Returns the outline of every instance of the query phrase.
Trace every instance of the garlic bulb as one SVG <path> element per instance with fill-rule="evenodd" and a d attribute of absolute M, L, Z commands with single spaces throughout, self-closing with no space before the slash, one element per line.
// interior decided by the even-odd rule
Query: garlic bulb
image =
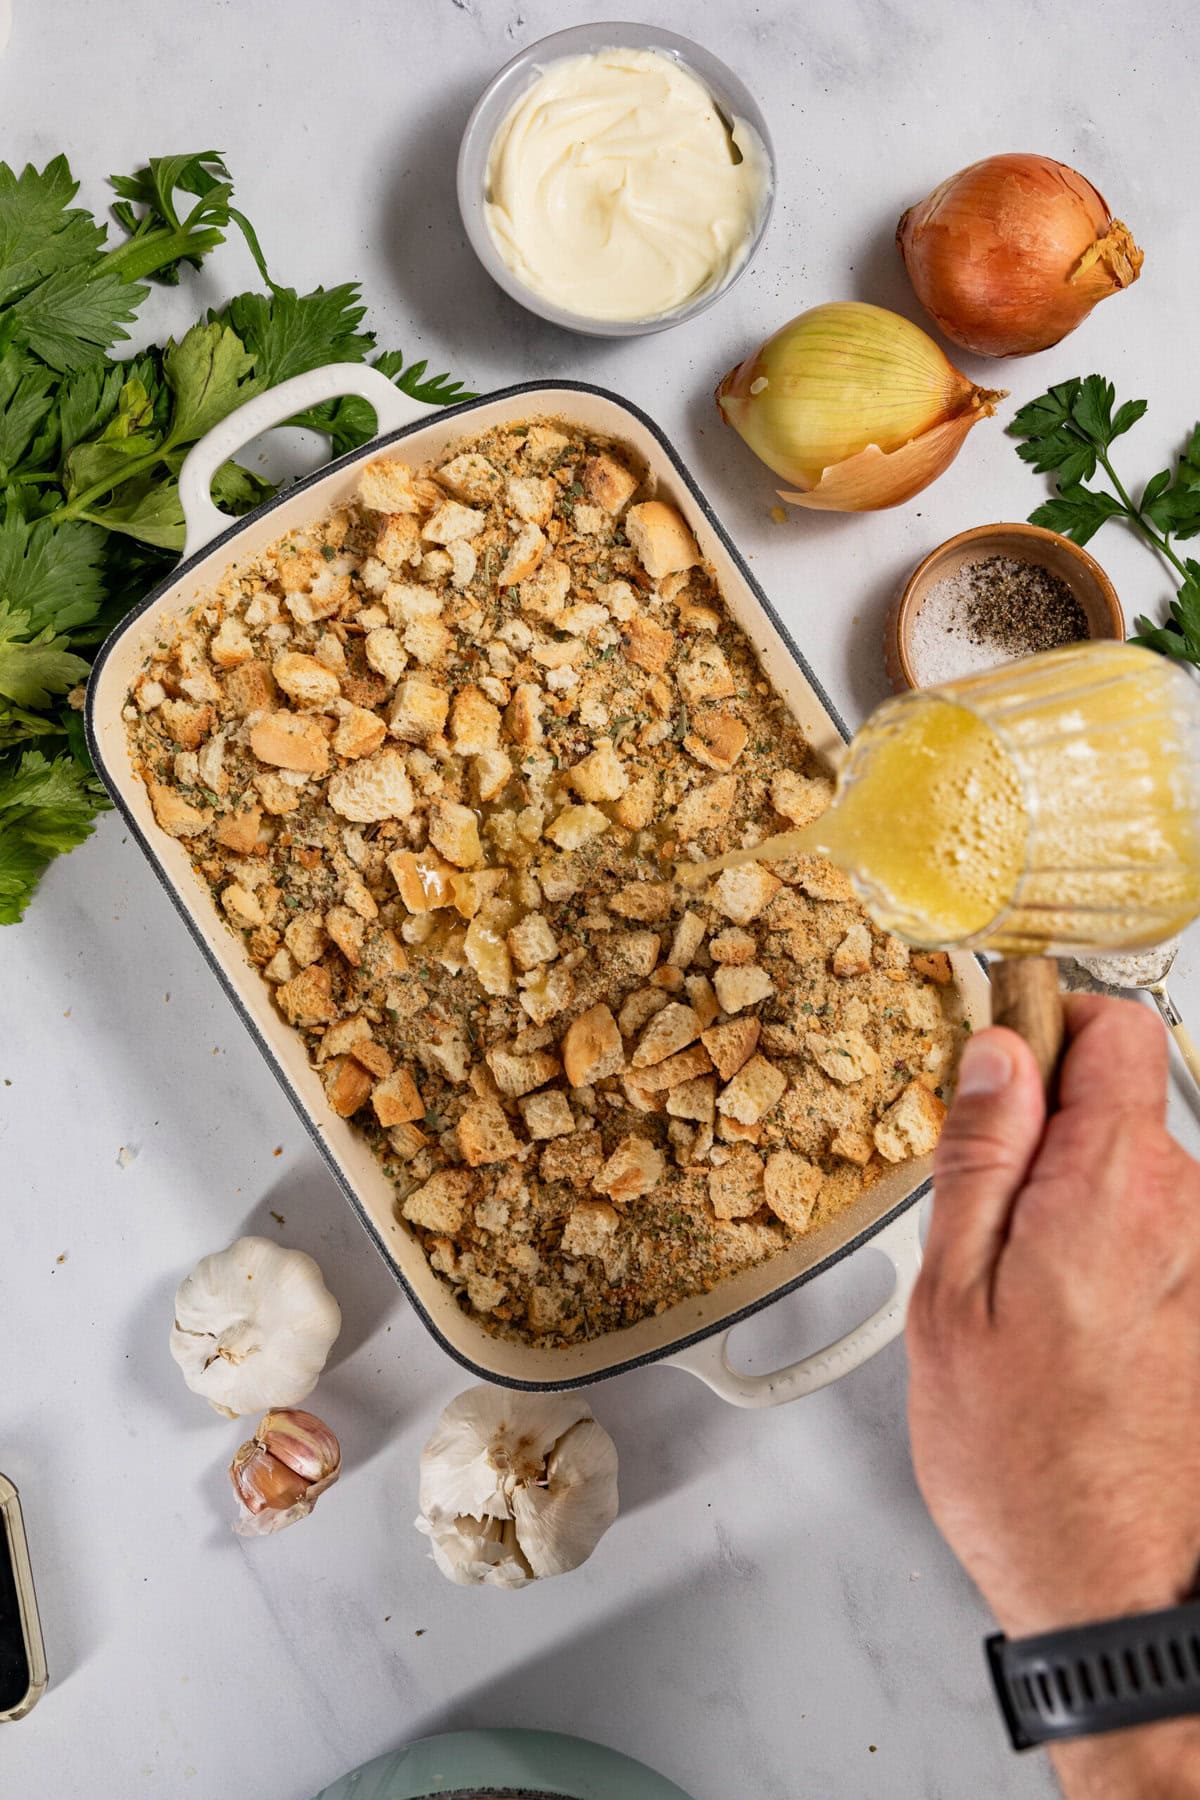
<path fill-rule="evenodd" d="M 419 1530 L 431 1539 L 433 1558 L 441 1572 L 457 1584 L 513 1588 L 573 1570 L 588 1558 L 618 1513 L 617 1454 L 612 1439 L 593 1417 L 586 1403 L 570 1395 L 535 1395 L 482 1386 L 465 1391 L 446 1408 L 421 1456 Z"/>
<path fill-rule="evenodd" d="M 258 1237 L 244 1237 L 222 1252 L 205 1257 L 178 1288 L 170 1347 L 189 1387 L 227 1417 L 297 1405 L 311 1393 L 341 1327 L 340 1308 L 326 1287 L 319 1267 L 309 1255 Z"/>
<path fill-rule="evenodd" d="M 233 1528 L 240 1535 L 266 1535 L 284 1528 L 309 1514 L 320 1495 L 338 1479 L 341 1463 L 340 1445 L 332 1432 L 314 1415 L 297 1409 L 269 1413 L 259 1424 L 253 1439 L 241 1445 L 230 1467 L 230 1477 L 243 1509 Z"/>

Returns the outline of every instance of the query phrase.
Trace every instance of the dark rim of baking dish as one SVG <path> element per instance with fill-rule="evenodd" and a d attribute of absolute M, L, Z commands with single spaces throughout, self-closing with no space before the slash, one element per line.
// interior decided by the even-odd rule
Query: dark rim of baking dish
<path fill-rule="evenodd" d="M 487 1383 L 521 1391 L 557 1392 L 589 1387 L 634 1369 L 665 1360 L 732 1328 L 792 1293 L 863 1246 L 930 1191 L 929 1178 L 858 1232 L 854 1237 L 782 1285 L 727 1316 L 657 1348 L 619 1360 L 600 1371 L 556 1380 L 505 1379 L 478 1364 L 447 1340 L 418 1298 L 334 1157 L 316 1120 L 216 959 L 152 845 L 112 782 L 97 741 L 94 719 L 94 697 L 105 662 L 118 641 L 197 564 L 236 540 L 247 528 L 339 469 L 443 421 L 466 417 L 483 407 L 516 397 L 558 390 L 594 395 L 629 413 L 650 433 L 746 583 L 845 742 L 851 737 L 847 726 L 785 624 L 748 567 L 702 491 L 680 461 L 662 430 L 640 407 L 612 391 L 591 383 L 551 379 L 516 384 L 445 409 L 398 429 L 321 466 L 251 512 L 231 521 L 229 528 L 179 564 L 113 630 L 96 657 L 87 692 L 85 731 L 89 751 L 114 803 L 238 1015 L 269 1065 L 337 1184 L 429 1333 L 455 1362 Z"/>

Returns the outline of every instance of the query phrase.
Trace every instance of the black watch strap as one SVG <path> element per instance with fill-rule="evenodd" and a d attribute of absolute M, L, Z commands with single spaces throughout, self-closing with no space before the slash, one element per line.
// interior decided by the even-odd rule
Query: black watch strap
<path fill-rule="evenodd" d="M 985 1642 L 992 1677 L 1014 1748 L 1019 1750 L 1054 1741 L 1103 1733 L 1200 1712 L 1200 1603 L 1198 1599 L 1161 1611 L 1098 1622 L 1013 1641 L 998 1633 Z"/>

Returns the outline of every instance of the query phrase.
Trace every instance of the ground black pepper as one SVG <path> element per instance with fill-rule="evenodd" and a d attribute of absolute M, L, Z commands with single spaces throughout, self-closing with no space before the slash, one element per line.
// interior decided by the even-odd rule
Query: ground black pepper
<path fill-rule="evenodd" d="M 1040 563 L 1023 561 L 1010 556 L 994 555 L 962 566 L 930 587 L 913 622 L 909 645 L 919 685 L 924 685 L 1085 639 L 1090 635 L 1089 618 L 1066 582 Z"/>

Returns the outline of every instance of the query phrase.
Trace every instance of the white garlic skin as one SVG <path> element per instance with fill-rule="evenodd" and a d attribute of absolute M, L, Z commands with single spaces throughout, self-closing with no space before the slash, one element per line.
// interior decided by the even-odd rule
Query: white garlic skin
<path fill-rule="evenodd" d="M 587 1559 L 618 1514 L 617 1453 L 611 1437 L 593 1417 L 587 1403 L 571 1395 L 536 1395 L 483 1386 L 465 1391 L 446 1408 L 422 1454 L 418 1530 L 430 1538 L 433 1558 L 441 1572 L 460 1585 L 489 1585 L 511 1588 L 571 1571 Z"/>
<path fill-rule="evenodd" d="M 203 1258 L 177 1289 L 170 1348 L 188 1386 L 227 1418 L 296 1406 L 312 1392 L 342 1325 L 340 1310 L 315 1261 L 305 1253 L 259 1237 L 243 1237 L 223 1251 Z"/>

